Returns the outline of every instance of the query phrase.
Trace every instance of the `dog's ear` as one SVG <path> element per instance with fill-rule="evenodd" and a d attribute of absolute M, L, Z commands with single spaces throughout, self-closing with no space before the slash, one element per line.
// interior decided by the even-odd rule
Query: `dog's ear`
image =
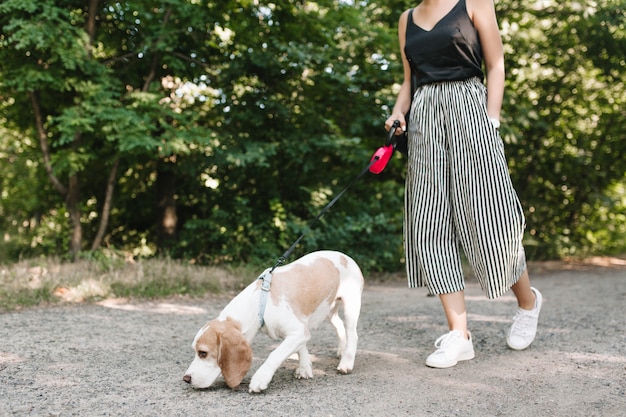
<path fill-rule="evenodd" d="M 243 336 L 239 328 L 235 326 L 229 326 L 226 330 L 218 336 L 218 364 L 221 370 L 226 383 L 231 388 L 237 388 L 251 367 L 252 359 L 252 351 L 248 342 Z"/>

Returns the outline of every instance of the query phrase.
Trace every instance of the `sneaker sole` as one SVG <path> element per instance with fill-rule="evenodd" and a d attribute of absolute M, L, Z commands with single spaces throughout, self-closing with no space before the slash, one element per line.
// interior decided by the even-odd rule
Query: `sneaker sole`
<path fill-rule="evenodd" d="M 443 369 L 455 366 L 459 361 L 464 361 L 473 359 L 475 356 L 475 354 L 473 350 L 472 352 L 468 352 L 460 355 L 457 359 L 456 361 L 447 363 L 437 363 L 429 362 L 427 358 L 426 363 L 427 366 L 432 368 Z"/>

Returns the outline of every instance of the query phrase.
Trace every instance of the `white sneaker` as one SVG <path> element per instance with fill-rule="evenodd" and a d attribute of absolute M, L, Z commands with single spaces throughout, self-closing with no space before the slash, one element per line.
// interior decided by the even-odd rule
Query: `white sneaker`
<path fill-rule="evenodd" d="M 516 350 L 524 350 L 532 343 L 535 337 L 538 323 L 538 319 L 542 304 L 542 294 L 536 289 L 532 287 L 530 288 L 536 295 L 535 307 L 531 310 L 526 310 L 518 308 L 517 312 L 513 318 L 513 323 L 510 329 L 507 339 L 507 343 L 510 348 Z"/>
<path fill-rule="evenodd" d="M 453 330 L 437 339 L 435 343 L 436 351 L 427 357 L 426 366 L 437 368 L 447 368 L 456 365 L 458 361 L 469 360 L 474 358 L 474 352 L 471 334 L 469 339 L 466 339 L 461 331 L 457 330 Z"/>

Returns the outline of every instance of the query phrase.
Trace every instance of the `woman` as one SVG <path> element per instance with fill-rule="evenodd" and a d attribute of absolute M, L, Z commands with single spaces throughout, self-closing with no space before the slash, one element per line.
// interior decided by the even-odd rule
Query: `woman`
<path fill-rule="evenodd" d="M 416 8 L 405 11 L 400 17 L 398 32 L 404 70 L 404 80 L 391 115 L 384 124 L 388 131 L 397 119 L 401 123 L 395 134 L 402 134 L 406 129 L 405 113 L 410 109 L 404 227 L 407 270 L 410 287 L 425 286 L 441 300 L 450 331 L 435 341 L 436 351 L 426 358 L 426 366 L 447 368 L 474 357 L 472 338 L 468 330 L 460 249 L 464 252 L 480 285 L 490 299 L 496 298 L 511 289 L 517 298 L 518 308 L 506 341 L 512 349 L 523 350 L 534 341 L 542 298 L 540 292 L 531 287 L 522 243 L 525 221 L 520 202 L 512 185 L 498 128 L 504 87 L 504 60 L 502 43 L 492 0 L 423 0 Z M 411 99 L 411 70 L 417 77 L 416 91 Z M 483 83 L 483 64 L 486 72 L 486 87 Z"/>

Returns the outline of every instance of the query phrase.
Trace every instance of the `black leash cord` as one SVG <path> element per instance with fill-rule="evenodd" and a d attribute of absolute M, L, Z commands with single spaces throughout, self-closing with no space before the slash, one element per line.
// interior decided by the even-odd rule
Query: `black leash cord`
<path fill-rule="evenodd" d="M 352 180 L 344 189 L 327 204 L 313 221 L 308 226 L 312 228 L 315 223 L 329 210 L 344 193 L 369 170 L 372 165 L 380 159 L 380 156 L 375 156 L 365 168 L 355 177 Z M 274 270 L 275 268 L 285 263 L 287 259 L 298 244 L 302 239 L 306 233 L 303 232 L 289 248 L 277 261 L 270 271 L 270 275 Z"/>

